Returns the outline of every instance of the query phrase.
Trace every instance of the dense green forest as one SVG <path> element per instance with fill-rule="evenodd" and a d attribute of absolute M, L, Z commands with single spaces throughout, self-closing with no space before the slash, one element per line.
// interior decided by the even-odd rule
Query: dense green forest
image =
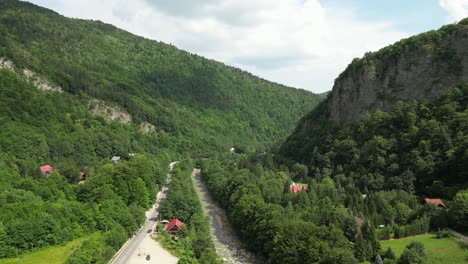
<path fill-rule="evenodd" d="M 317 104 L 322 98 L 307 91 L 294 89 L 266 81 L 241 70 L 178 49 L 174 46 L 136 36 L 110 25 L 101 22 L 66 18 L 52 11 L 29 3 L 12 0 L 1 0 L 0 5 L 0 119 L 2 126 L 0 133 L 0 258 L 13 257 L 52 245 L 64 244 L 76 238 L 95 233 L 101 233 L 87 241 L 67 259 L 67 263 L 106 263 L 121 245 L 144 222 L 144 211 L 150 207 L 164 179 L 169 162 L 180 159 L 185 161 L 176 169 L 174 177 L 174 191 L 169 193 L 168 201 L 163 207 L 163 215 L 167 218 L 177 214 L 189 227 L 181 242 L 183 260 L 189 263 L 211 263 L 218 261 L 210 241 L 206 220 L 202 215 L 195 193 L 186 191 L 190 182 L 185 179 L 193 157 L 207 157 L 234 147 L 239 151 L 263 150 L 286 137 L 300 117 Z M 129 122 L 109 121 L 110 107 L 128 114 Z M 41 173 L 39 167 L 46 164 L 54 167 L 50 177 Z M 97 103 L 104 105 L 104 113 L 93 114 Z M 113 164 L 110 160 L 114 156 L 121 156 L 121 162 Z M 190 206 L 180 204 L 181 193 Z M 54 87 L 56 91 L 44 91 L 44 86 Z M 149 130 L 144 132 L 141 125 L 149 123 Z M 79 176 L 86 173 L 86 181 Z"/>
<path fill-rule="evenodd" d="M 144 211 L 150 207 L 165 177 L 169 161 L 180 160 L 173 172 L 173 181 L 165 203 L 161 207 L 162 218 L 179 217 L 186 225 L 177 243 L 169 237 L 162 242 L 179 255 L 181 263 L 219 263 L 208 230 L 208 225 L 190 180 L 191 169 L 199 166 L 212 195 L 226 209 L 229 219 L 248 248 L 271 263 L 357 263 L 367 261 L 378 263 L 427 263 L 423 245 L 416 243 L 410 244 L 398 259 L 390 249 L 381 248 L 379 240 L 406 237 L 449 227 L 468 232 L 468 83 L 451 88 L 436 98 L 397 104 L 393 111 L 372 113 L 357 122 L 341 125 L 330 122 L 325 95 L 317 95 L 266 81 L 241 70 L 180 50 L 173 46 L 139 37 L 102 22 L 66 18 L 52 11 L 24 2 L 12 0 L 0 0 L 0 189 L 0 258 L 14 257 L 52 245 L 60 245 L 90 234 L 99 234 L 84 242 L 66 261 L 70 264 L 106 263 L 127 239 L 144 221 Z M 406 47 L 417 47 L 419 38 L 413 38 L 367 57 L 380 61 L 379 72 Z M 129 122 L 110 121 L 108 117 L 92 113 L 96 98 L 108 106 L 120 109 L 131 117 Z M 444 199 L 448 210 L 423 203 L 419 195 Z M 440 61 L 450 71 L 460 71 L 456 63 L 449 65 L 451 53 L 442 51 Z M 297 193 L 289 192 L 292 182 L 304 183 L 307 188 Z M 351 74 L 365 59 L 354 61 L 343 74 Z M 43 174 L 38 168 L 47 163 L 55 170 L 49 175 Z M 60 87 L 60 91 L 39 90 L 44 83 Z M 154 125 L 154 132 L 142 131 L 141 124 Z M 111 163 L 112 156 L 121 156 L 121 162 Z M 437 39 L 438 34 L 427 34 L 429 40 Z M 297 121 L 308 112 L 295 129 Z M 280 145 L 290 132 L 292 136 Z M 312 119 L 315 125 L 306 125 Z"/>
<path fill-rule="evenodd" d="M 468 187 L 468 176 L 467 171 L 468 157 L 466 151 L 468 147 L 467 125 L 468 83 L 448 91 L 433 101 L 424 101 L 398 104 L 393 112 L 378 111 L 358 122 L 343 126 L 337 126 L 328 120 L 323 112 L 325 104 L 320 105 L 313 115 L 323 115 L 315 120 L 321 123 L 313 134 L 305 135 L 298 133 L 293 134 L 282 147 L 281 154 L 285 157 L 307 165 L 310 176 L 321 177 L 343 175 L 353 178 L 360 190 L 400 189 L 443 198 L 452 198 L 457 191 Z"/>
<path fill-rule="evenodd" d="M 195 165 L 189 160 L 181 160 L 175 167 L 172 173 L 172 179 L 166 200 L 161 205 L 160 211 L 162 219 L 170 219 L 177 218 L 184 223 L 184 228 L 178 232 L 179 240 L 175 241 L 169 233 L 162 232 L 162 242 L 165 247 L 175 252 L 179 259 L 180 264 L 188 263 L 192 264 L 201 263 L 219 264 L 222 263 L 215 250 L 211 240 L 209 223 L 202 210 L 202 208 L 194 189 L 191 179 L 192 171 Z"/>
<path fill-rule="evenodd" d="M 134 123 L 148 122 L 156 126 L 157 132 L 164 132 L 185 140 L 183 145 L 192 150 L 203 147 L 214 150 L 236 146 L 251 150 L 264 149 L 287 136 L 293 129 L 298 119 L 317 104 L 321 98 L 307 91 L 290 88 L 261 79 L 239 69 L 180 50 L 173 46 L 136 36 L 110 25 L 97 21 L 77 20 L 64 17 L 46 9 L 27 3 L 14 0 L 2 0 L 0 4 L 0 56 L 12 61 L 17 67 L 18 73 L 27 68 L 72 94 L 78 95 L 83 94 L 110 102 L 121 107 L 131 115 Z"/>
<path fill-rule="evenodd" d="M 93 246 L 94 255 L 80 254 L 81 262 L 71 261 L 71 263 L 90 263 L 92 258 L 99 263 L 105 263 L 144 220 L 144 212 L 154 199 L 158 186 L 164 179 L 167 165 L 174 153 L 159 148 L 159 139 L 141 135 L 136 128 L 119 124 L 106 122 L 103 118 L 90 114 L 77 97 L 65 93 L 43 92 L 8 70 L 0 69 L 0 106 L 2 115 L 0 119 L 3 124 L 3 128 L 0 133 L 0 198 L 0 237 L 0 257 L 11 257 L 49 245 L 61 244 L 83 235 L 98 231 L 103 233 L 103 241 L 94 241 L 85 243 Z M 115 153 L 130 153 L 130 151 L 140 153 L 128 158 L 117 164 L 111 164 L 110 157 Z M 50 164 L 55 168 L 50 177 L 44 177 L 38 167 L 45 164 Z M 87 173 L 87 179 L 84 184 L 78 184 L 80 172 Z"/>
<path fill-rule="evenodd" d="M 313 110 L 301 119 L 295 131 L 280 147 L 275 158 L 276 162 L 290 168 L 301 165 L 306 169 L 308 176 L 292 177 L 299 182 L 311 178 L 318 180 L 329 177 L 335 180 L 344 179 L 351 182 L 363 194 L 384 191 L 404 191 L 417 197 L 442 198 L 449 205 L 447 210 L 428 214 L 431 229 L 436 229 L 449 226 L 459 230 L 468 230 L 468 221 L 466 191 L 468 187 L 468 109 L 468 89 L 467 76 L 461 75 L 464 71 L 461 55 L 457 57 L 454 48 L 454 32 L 465 32 L 468 20 L 464 19 L 457 24 L 453 24 L 400 41 L 373 53 L 366 54 L 363 58 L 354 60 L 338 78 L 356 78 L 360 69 L 366 65 L 372 64 L 382 80 L 389 74 L 396 78 L 396 73 L 391 74 L 387 72 L 390 66 L 400 65 L 402 61 L 414 59 L 413 54 L 421 54 L 425 50 L 434 50 L 430 58 L 432 67 L 441 74 L 436 76 L 441 84 L 457 75 L 461 80 L 458 86 L 441 88 L 442 92 L 429 98 L 404 102 L 392 102 L 392 111 L 368 113 L 361 119 L 343 124 L 332 121 L 330 104 L 331 98 L 341 91 L 335 90 Z M 381 218 L 372 214 L 366 216 L 374 223 L 383 223 L 387 225 L 395 219 L 394 211 L 384 210 L 391 213 Z M 407 231 L 394 228 L 390 230 L 382 230 L 381 238 L 388 237 L 388 233 L 398 236 Z M 401 87 L 394 83 L 399 91 L 412 88 L 413 95 L 428 87 Z M 384 90 L 380 97 L 393 98 L 391 93 L 386 95 Z M 359 85 L 351 87 L 359 92 Z M 457 39 L 466 39 L 465 33 Z"/>
<path fill-rule="evenodd" d="M 358 79 L 361 68 L 372 64 L 381 84 L 387 84 L 384 80 L 390 76 L 389 88 L 394 88 L 396 92 L 411 88 L 413 93 L 423 92 L 424 87 L 403 87 L 396 82 L 397 74 L 388 70 L 406 60 L 414 61 L 414 54 L 424 54 L 429 50 L 431 65 L 438 74 L 435 78 L 441 84 L 455 76 L 461 80 L 457 87 L 446 87 L 437 96 L 404 102 L 391 101 L 396 96 L 376 85 L 377 97 L 393 104 L 392 111 L 368 113 L 360 119 L 342 124 L 332 121 L 330 103 L 332 98 L 339 90 L 332 91 L 326 100 L 301 119 L 295 131 L 277 150 L 273 164 L 293 172 L 290 179 L 303 182 L 334 180 L 338 192 L 360 193 L 365 199 L 357 197 L 345 199 L 341 204 L 350 212 L 374 225 L 378 239 L 398 238 L 450 227 L 460 231 L 468 231 L 468 134 L 468 85 L 461 58 L 455 54 L 453 33 L 465 31 L 468 20 L 464 19 L 460 22 L 402 40 L 376 52 L 366 54 L 363 58 L 354 60 L 338 78 Z M 363 231 L 354 241 L 354 256 L 360 260 L 372 260 L 377 255 L 363 251 L 365 242 L 373 244 L 372 239 L 366 239 Z M 448 209 L 422 207 L 423 197 L 442 198 Z M 426 263 L 427 259 L 412 258 L 414 263 Z M 410 262 L 411 254 L 407 253 L 403 258 Z M 359 94 L 359 84 L 352 87 Z M 342 227 L 342 231 L 346 234 L 346 229 Z M 458 39 L 465 39 L 464 34 Z M 381 257 L 386 255 L 381 251 Z"/>
<path fill-rule="evenodd" d="M 324 130 L 305 139 L 291 137 L 280 153 L 272 153 L 249 155 L 223 155 L 211 160 L 200 161 L 204 178 L 217 201 L 227 210 L 230 219 L 248 248 L 263 255 L 272 263 L 352 263 L 383 258 L 385 263 L 426 263 L 421 245 L 410 245 L 399 260 L 387 249 L 380 248 L 379 239 L 399 238 L 420 234 L 450 226 L 459 230 L 468 230 L 467 198 L 466 191 L 468 181 L 466 171 L 467 160 L 468 128 L 468 84 L 450 90 L 433 101 L 402 103 L 392 112 L 377 112 L 358 122 L 344 126 L 336 126 L 326 120 L 319 127 Z M 417 193 L 446 199 L 449 209 L 444 209 L 422 202 Z M 301 192 L 291 193 L 288 188 L 293 181 L 307 183 L 308 189 Z"/>
<path fill-rule="evenodd" d="M 0 112 L 4 113 L 0 119 L 4 125 L 0 135 L 0 147 L 2 151 L 0 157 L 0 257 L 12 257 L 50 245 L 63 244 L 76 238 L 99 231 L 103 234 L 86 242 L 68 259 L 66 263 L 106 263 L 127 239 L 144 221 L 144 211 L 152 205 L 159 187 L 164 183 L 167 166 L 172 158 L 178 158 L 177 139 L 169 137 L 165 134 L 143 135 L 135 126 L 105 121 L 102 117 L 91 114 L 81 102 L 81 98 L 66 93 L 48 92 L 41 91 L 9 70 L 0 69 Z M 195 193 L 186 193 L 187 184 L 180 169 L 176 168 L 169 198 L 163 209 L 165 217 L 178 216 L 196 229 L 185 238 L 194 245 L 189 248 L 194 252 L 187 255 L 188 261 L 197 258 L 207 263 L 216 258 L 210 239 L 206 221 L 201 213 Z M 178 190 L 184 192 L 184 202 L 190 202 L 190 209 L 199 214 L 192 218 L 184 215 L 186 207 L 166 209 L 177 195 Z M 38 167 L 47 163 L 53 165 L 54 171 L 50 177 L 43 176 Z M 122 161 L 114 165 L 109 159 L 115 153 L 123 154 Z M 187 161 L 182 163 L 185 173 L 192 164 Z M 85 172 L 87 179 L 79 183 L 80 172 Z"/>
<path fill-rule="evenodd" d="M 302 118 L 292 135 L 282 144 L 270 152 L 260 152 L 248 155 L 240 154 L 220 155 L 212 159 L 200 161 L 204 179 L 214 197 L 227 211 L 230 220 L 248 248 L 266 258 L 268 263 L 357 263 L 369 261 L 375 263 L 428 263 L 423 243 L 410 243 L 398 259 L 390 248 L 381 248 L 379 240 L 412 236 L 449 227 L 461 231 L 468 231 L 468 85 L 465 81 L 454 87 L 445 87 L 443 92 L 431 98 L 404 102 L 393 102 L 392 111 L 384 112 L 378 110 L 355 121 L 339 124 L 330 117 L 330 98 L 341 91 L 334 91 L 313 110 Z M 444 50 L 448 35 L 455 30 L 466 25 L 466 19 L 456 25 L 451 25 L 407 39 L 353 61 L 339 77 L 350 76 L 352 80 L 361 78 L 356 70 L 371 61 L 383 80 L 390 64 L 399 64 L 402 55 L 420 49 L 439 49 L 439 59 L 432 64 L 440 70 L 460 74 L 461 60 L 455 60 L 451 51 Z M 423 197 L 441 198 L 445 204 L 441 206 L 425 203 Z M 290 186 L 297 182 L 306 187 L 297 193 L 290 191 Z M 447 232 L 439 231 L 438 237 L 447 236 Z M 390 93 L 377 96 L 392 96 Z M 359 95 L 358 85 L 354 87 Z"/>

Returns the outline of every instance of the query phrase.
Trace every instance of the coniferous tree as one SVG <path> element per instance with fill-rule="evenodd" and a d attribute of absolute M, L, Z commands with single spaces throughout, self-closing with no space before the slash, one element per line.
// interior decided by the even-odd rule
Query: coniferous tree
<path fill-rule="evenodd" d="M 380 255 L 377 255 L 375 258 L 374 264 L 383 264 L 383 263 L 382 259 Z"/>
<path fill-rule="evenodd" d="M 427 258 L 423 244 L 419 242 L 412 242 L 408 245 L 407 245 L 400 258 L 398 262 L 400 264 L 426 264 L 427 262 Z"/>
<path fill-rule="evenodd" d="M 363 239 L 367 241 L 367 242 L 370 246 L 370 252 L 368 258 L 375 258 L 375 257 L 380 251 L 380 244 L 377 238 L 377 236 L 375 230 L 369 221 L 366 221 L 362 227 L 361 233 L 362 232 Z"/>
<path fill-rule="evenodd" d="M 357 259 L 362 262 L 367 260 L 371 257 L 372 251 L 372 250 L 368 242 L 363 237 L 361 233 L 358 236 L 354 245 L 354 255 L 356 258 Z"/>
<path fill-rule="evenodd" d="M 383 256 L 385 260 L 386 259 L 391 259 L 395 260 L 396 258 L 396 256 L 391 247 L 388 247 Z"/>
<path fill-rule="evenodd" d="M 2 258 L 8 256 L 8 252 L 6 240 L 7 240 L 7 236 L 3 225 L 1 221 L 0 223 L 0 258 Z"/>

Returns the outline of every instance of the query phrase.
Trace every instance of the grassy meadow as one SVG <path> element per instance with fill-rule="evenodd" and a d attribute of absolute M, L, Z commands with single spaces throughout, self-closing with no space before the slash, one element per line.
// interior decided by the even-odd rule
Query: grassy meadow
<path fill-rule="evenodd" d="M 390 246 L 397 256 L 400 256 L 406 246 L 413 241 L 417 241 L 423 243 L 425 247 L 428 258 L 428 264 L 435 264 L 442 263 L 447 264 L 468 263 L 468 244 L 463 243 L 461 239 L 452 236 L 447 238 L 442 238 L 438 239 L 434 233 L 425 234 L 425 235 L 386 241 L 381 241 L 381 246 L 384 251 Z"/>
<path fill-rule="evenodd" d="M 101 235 L 98 231 L 97 233 L 74 240 L 62 246 L 55 246 L 46 248 L 42 250 L 22 255 L 16 258 L 0 259 L 0 264 L 59 264 L 64 263 L 69 256 L 77 249 L 78 249 L 85 240 Z"/>

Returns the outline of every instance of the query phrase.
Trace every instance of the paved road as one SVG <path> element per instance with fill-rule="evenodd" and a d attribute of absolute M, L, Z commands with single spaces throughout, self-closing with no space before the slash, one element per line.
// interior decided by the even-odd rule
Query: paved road
<path fill-rule="evenodd" d="M 167 175 L 166 181 L 166 185 L 163 186 L 162 190 L 158 193 L 156 202 L 150 210 L 150 214 L 148 215 L 145 223 L 139 230 L 135 236 L 128 240 L 116 254 L 110 262 L 112 264 L 127 264 L 130 257 L 141 245 L 145 237 L 151 235 L 147 231 L 152 228 L 153 231 L 158 221 L 159 213 L 159 208 L 160 202 L 166 198 L 166 194 L 169 189 L 169 185 L 171 181 L 171 172 L 174 166 L 178 162 L 171 162 L 169 165 L 169 171 Z"/>

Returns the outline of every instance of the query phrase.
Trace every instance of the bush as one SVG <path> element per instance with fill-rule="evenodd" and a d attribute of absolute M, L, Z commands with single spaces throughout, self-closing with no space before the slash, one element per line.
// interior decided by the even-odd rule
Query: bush
<path fill-rule="evenodd" d="M 424 246 L 422 243 L 418 242 L 411 242 L 406 248 L 400 257 L 398 264 L 423 264 L 427 263 L 427 258 Z"/>
<path fill-rule="evenodd" d="M 436 236 L 438 239 L 443 238 L 451 237 L 450 236 L 450 232 L 446 230 L 441 230 L 437 232 Z"/>
<path fill-rule="evenodd" d="M 386 227 L 377 230 L 378 239 L 381 240 L 387 240 L 391 238 L 391 235 L 393 230 L 390 226 L 386 226 Z"/>
<path fill-rule="evenodd" d="M 385 262 L 387 262 L 389 260 L 396 260 L 396 256 L 391 247 L 388 247 L 384 254 L 383 255 L 384 260 L 385 258 Z"/>

